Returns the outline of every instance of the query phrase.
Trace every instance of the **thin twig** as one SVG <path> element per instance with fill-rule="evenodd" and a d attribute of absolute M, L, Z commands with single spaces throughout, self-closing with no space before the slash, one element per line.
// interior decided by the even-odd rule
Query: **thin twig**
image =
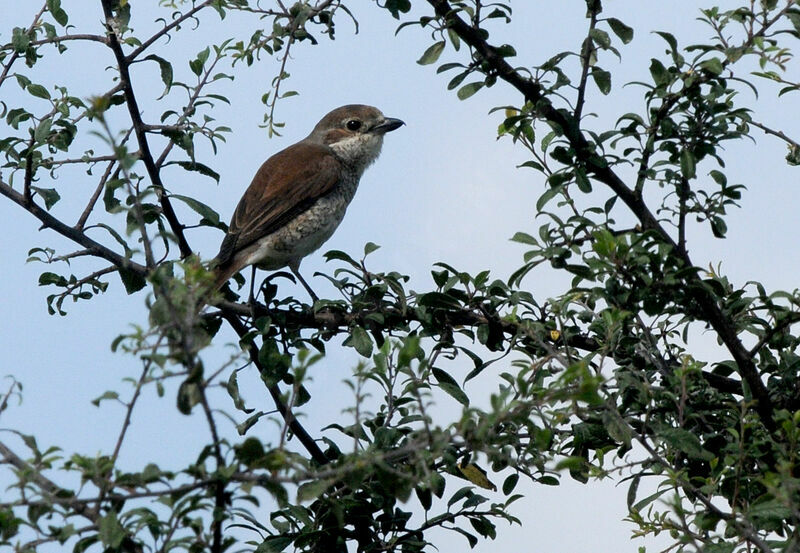
<path fill-rule="evenodd" d="M 214 484 L 214 514 L 212 522 L 212 527 L 213 541 L 211 549 L 212 553 L 222 553 L 222 534 L 223 524 L 225 519 L 223 515 L 225 508 L 225 481 L 219 478 Z M 212 411 L 207 399 L 205 386 L 201 386 L 200 401 L 208 424 L 212 439 L 213 452 L 216 462 L 216 468 L 219 473 L 225 466 L 225 462 L 220 445 L 220 441 Z"/>
<path fill-rule="evenodd" d="M 580 121 L 583 108 L 585 101 L 585 94 L 592 57 L 595 55 L 596 49 L 591 36 L 592 31 L 594 30 L 597 22 L 597 18 L 601 5 L 598 0 L 593 8 L 590 8 L 590 19 L 588 31 L 583 46 L 581 54 L 581 60 L 582 64 L 581 75 L 575 107 L 575 120 Z"/>
<path fill-rule="evenodd" d="M 793 140 L 784 134 L 783 131 L 778 130 L 778 131 L 772 129 L 762 124 L 757 122 L 747 118 L 746 123 L 756 127 L 760 129 L 766 133 L 777 137 L 781 139 L 790 145 L 795 148 L 800 148 L 800 143 Z"/>
<path fill-rule="evenodd" d="M 189 115 L 194 112 L 194 105 L 198 99 L 202 89 L 207 83 L 212 71 L 221 58 L 216 55 L 214 60 L 205 71 L 191 95 L 186 106 L 184 108 L 182 113 L 177 120 L 173 127 L 180 128 L 184 122 L 188 119 Z M 173 141 L 169 141 L 155 163 L 158 168 L 162 167 L 169 153 L 175 145 Z M 154 126 L 147 126 L 148 130 L 157 128 Z"/>
<path fill-rule="evenodd" d="M 92 212 L 100 195 L 104 190 L 111 173 L 115 166 L 118 168 L 114 172 L 114 179 L 119 178 L 120 169 L 117 165 L 116 160 L 109 163 L 97 186 L 85 208 L 81 214 L 75 226 L 75 230 L 82 230 L 87 222 L 88 218 Z"/>
<path fill-rule="evenodd" d="M 152 358 L 145 358 L 144 367 L 136 385 L 133 395 L 127 405 L 124 420 L 116 441 L 114 449 L 110 459 L 110 464 L 113 469 L 116 465 L 126 434 L 131 422 L 133 410 L 140 395 L 143 386 L 152 365 Z M 109 480 L 101 487 L 97 502 L 101 504 L 112 486 Z M 152 349 L 155 352 L 161 344 L 162 337 L 159 337 Z"/>
<path fill-rule="evenodd" d="M 34 46 L 39 46 L 49 44 L 55 44 L 63 42 L 79 40 L 81 41 L 98 42 L 107 45 L 108 41 L 106 37 L 100 35 L 90 34 L 77 34 L 73 35 L 66 35 L 50 38 L 36 40 L 29 43 Z"/>
<path fill-rule="evenodd" d="M 11 67 L 19 57 L 19 53 L 15 50 L 11 55 L 7 63 L 3 66 L 3 70 L 0 74 L 0 85 L 1 87 L 7 77 Z M 36 25 L 43 14 L 47 8 L 47 4 L 46 2 L 35 16 L 32 23 L 29 26 L 26 33 L 30 33 Z"/>

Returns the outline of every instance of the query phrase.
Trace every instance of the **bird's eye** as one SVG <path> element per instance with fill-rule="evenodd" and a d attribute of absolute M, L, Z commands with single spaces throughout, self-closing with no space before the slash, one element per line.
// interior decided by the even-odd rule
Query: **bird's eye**
<path fill-rule="evenodd" d="M 346 125 L 347 129 L 352 131 L 356 131 L 361 128 L 362 124 L 359 120 L 352 119 L 352 120 L 347 121 Z"/>

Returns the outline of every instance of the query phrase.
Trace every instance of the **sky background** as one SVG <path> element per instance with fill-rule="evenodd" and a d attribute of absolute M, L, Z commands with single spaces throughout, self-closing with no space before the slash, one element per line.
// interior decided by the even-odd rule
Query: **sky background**
<path fill-rule="evenodd" d="M 283 90 L 298 90 L 301 95 L 279 102 L 276 118 L 287 123 L 282 137 L 269 139 L 260 127 L 264 110 L 260 100 L 280 65 L 269 58 L 249 69 L 233 68 L 236 78 L 212 90 L 229 97 L 232 105 L 219 104 L 208 114 L 233 129 L 214 157 L 205 146 L 197 156 L 221 174 L 221 183 L 175 170 L 171 191 L 196 196 L 216 209 L 226 222 L 257 167 L 271 154 L 304 137 L 323 114 L 344 103 L 369 103 L 408 124 L 386 137 L 382 157 L 366 174 L 341 226 L 322 250 L 303 261 L 302 272 L 321 296 L 334 294 L 323 278 L 310 278 L 315 271 L 328 270 L 321 251 L 338 248 L 358 257 L 367 240 L 382 245 L 367 264 L 374 270 L 396 270 L 412 277 L 409 289 L 429 290 L 431 265 L 441 260 L 471 273 L 490 268 L 494 277 L 505 278 L 520 265 L 525 248 L 508 240 L 516 231 L 536 232 L 535 203 L 545 184 L 537 173 L 515 167 L 528 159 L 521 149 L 495 135 L 502 114 L 487 114 L 493 106 L 519 103 L 519 96 L 501 83 L 461 103 L 445 86 L 453 74 L 436 75 L 434 67 L 414 63 L 429 44 L 429 32 L 412 26 L 393 36 L 398 22 L 369 2 L 352 2 L 360 33 L 342 16 L 333 43 L 322 38 L 320 47 L 300 44 L 294 49 Z M 90 302 L 66 305 L 68 317 L 47 316 L 45 298 L 52 291 L 36 285 L 44 266 L 25 262 L 29 248 L 48 245 L 63 253 L 76 249 L 50 231 L 37 232 L 38 223 L 14 204 L 0 198 L 0 256 L 4 277 L 0 283 L 0 347 L 0 377 L 12 373 L 24 386 L 24 400 L 0 415 L 0 426 L 36 435 L 40 444 L 86 453 L 111 451 L 125 412 L 110 402 L 97 409 L 89 402 L 108 389 L 127 390 L 119 381 L 140 371 L 135 358 L 110 352 L 110 342 L 134 323 L 146 323 L 143 295 L 127 296 L 114 276 L 108 293 Z M 798 168 L 787 167 L 783 143 L 756 133 L 757 141 L 731 145 L 727 159 L 729 180 L 747 185 L 742 208 L 728 217 L 729 240 L 715 240 L 700 226 L 689 235 L 691 255 L 699 265 L 718 264 L 735 284 L 758 279 L 769 289 L 796 289 L 799 264 L 797 206 Z M 663 540 L 629 540 L 633 526 L 624 523 L 626 486 L 609 481 L 583 486 L 564 477 L 559 487 L 525 485 L 519 488 L 528 497 L 512 512 L 524 521 L 523 527 L 500 525 L 496 542 L 481 542 L 474 551 L 520 550 L 549 552 L 658 550 Z M 664 42 L 649 31 L 668 30 L 684 45 L 707 38 L 711 31 L 695 20 L 704 1 L 648 2 L 606 1 L 604 16 L 618 17 L 637 31 L 633 43 L 621 47 L 622 61 L 606 53 L 599 63 L 613 74 L 613 91 L 607 98 L 589 85 L 587 112 L 596 112 L 596 127 L 610 126 L 622 114 L 642 108 L 641 88 L 621 84 L 649 78 L 650 57 L 664 57 Z M 519 54 L 513 63 L 532 67 L 560 51 L 578 49 L 586 26 L 584 1 L 557 2 L 511 2 L 515 15 L 510 25 L 495 25 L 491 41 L 512 44 Z M 186 418 L 175 411 L 173 392 L 160 399 L 147 389 L 119 461 L 130 469 L 155 456 L 164 467 L 179 468 L 206 440 L 206 427 L 199 413 Z M 42 84 L 67 83 L 73 95 L 88 97 L 110 88 L 111 52 L 98 44 L 40 63 L 29 75 Z M 313 434 L 352 401 L 341 381 L 349 376 L 358 358 L 348 350 L 335 352 L 315 367 L 309 387 L 315 400 L 306 409 L 306 426 Z M 251 24 L 233 15 L 222 23 L 211 12 L 203 18 L 200 30 L 177 34 L 168 45 L 164 41 L 154 50 L 176 61 L 235 34 L 248 37 Z M 783 129 L 797 140 L 800 130 L 798 93 L 777 101 L 774 88 L 766 86 L 758 100 L 743 92 L 743 102 L 757 109 L 761 122 Z M 76 171 L 55 183 L 64 198 L 54 212 L 73 221 L 96 182 Z M 153 102 L 163 91 L 156 63 L 137 65 L 134 75 L 146 120 L 155 121 L 160 113 Z M 40 3 L 0 0 L 0 40 L 8 42 L 12 26 L 28 26 Z M 76 31 L 102 33 L 100 2 L 61 0 Z M 532 274 L 525 283 L 541 299 L 559 292 L 563 279 L 543 271 Z M 191 245 L 205 260 L 215 256 L 222 234 L 199 230 L 189 235 Z M 246 371 L 239 379 L 248 405 L 270 409 L 263 387 Z M 132 24 L 142 35 L 170 10 L 152 7 L 150 16 L 140 12 Z M 441 551 L 465 549 L 463 537 L 449 537 L 439 543 Z M 0 90 L 0 100 L 11 103 L 18 91 L 11 81 Z M 715 345 L 701 336 L 695 344 L 700 357 L 715 350 Z M 451 416 L 459 407 L 446 396 L 436 408 Z M 175 64 L 176 80 L 190 79 L 188 66 Z M 439 63 L 465 59 L 448 47 Z M 281 293 L 305 294 L 281 280 Z M 232 346 L 220 346 L 214 355 L 223 360 Z M 467 386 L 468 393 L 487 383 L 479 380 Z M 20 445 L 6 432 L 0 438 L 14 446 Z M 219 337 L 220 344 L 234 341 L 229 333 Z"/>

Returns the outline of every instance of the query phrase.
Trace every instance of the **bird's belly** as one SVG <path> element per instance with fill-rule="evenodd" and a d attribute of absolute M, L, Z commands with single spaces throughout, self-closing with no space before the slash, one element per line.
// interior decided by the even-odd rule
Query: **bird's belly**
<path fill-rule="evenodd" d="M 343 218 L 348 203 L 345 198 L 329 197 L 320 199 L 306 211 L 297 216 L 277 231 L 261 239 L 248 249 L 246 264 L 257 264 L 266 270 L 275 270 L 293 264 L 298 264 L 303 257 L 315 251 L 330 238 Z"/>

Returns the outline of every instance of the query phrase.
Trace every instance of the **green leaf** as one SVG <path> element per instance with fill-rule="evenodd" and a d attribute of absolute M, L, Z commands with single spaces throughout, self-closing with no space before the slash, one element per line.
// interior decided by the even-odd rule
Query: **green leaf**
<path fill-rule="evenodd" d="M 727 178 L 724 173 L 717 170 L 712 170 L 708 173 L 716 183 L 724 187 L 727 183 Z"/>
<path fill-rule="evenodd" d="M 186 204 L 190 208 L 213 225 L 216 226 L 220 224 L 220 218 L 219 214 L 207 205 L 191 197 L 174 194 L 170 196 L 170 197 L 178 200 Z"/>
<path fill-rule="evenodd" d="M 68 16 L 65 11 L 61 7 L 61 0 L 48 0 L 46 2 L 48 11 L 51 13 L 56 22 L 62 26 L 66 26 L 68 22 Z"/>
<path fill-rule="evenodd" d="M 46 209 L 49 210 L 60 200 L 60 196 L 58 192 L 54 189 L 50 188 L 41 188 L 32 186 L 31 189 L 37 193 L 44 200 Z"/>
<path fill-rule="evenodd" d="M 27 87 L 27 91 L 32 95 L 39 98 L 46 99 L 50 99 L 51 97 L 49 92 L 44 86 L 36 84 L 31 84 Z"/>
<path fill-rule="evenodd" d="M 536 481 L 544 485 L 555 486 L 559 485 L 561 483 L 557 477 L 550 475 L 545 475 L 536 479 Z"/>
<path fill-rule="evenodd" d="M 173 69 L 171 64 L 163 58 L 154 54 L 151 54 L 142 59 L 145 60 L 151 60 L 156 61 L 159 65 L 162 82 L 165 84 L 165 89 L 162 95 L 162 97 L 170 90 L 173 83 Z"/>
<path fill-rule="evenodd" d="M 349 345 L 352 345 L 361 356 L 369 358 L 371 356 L 373 348 L 373 343 L 365 329 L 356 325 L 351 331 Z"/>
<path fill-rule="evenodd" d="M 608 95 L 611 90 L 611 76 L 610 72 L 594 67 L 591 72 L 591 75 L 596 85 L 603 95 Z"/>
<path fill-rule="evenodd" d="M 712 58 L 701 63 L 700 63 L 699 67 L 704 70 L 709 72 L 716 76 L 721 74 L 723 70 L 723 66 L 721 60 L 717 58 Z"/>
<path fill-rule="evenodd" d="M 669 44 L 671 52 L 677 52 L 678 47 L 676 38 L 671 34 L 667 32 L 656 31 L 656 35 L 657 34 L 663 38 Z"/>
<path fill-rule="evenodd" d="M 707 460 L 713 459 L 714 455 L 703 448 L 697 435 L 689 431 L 682 428 L 668 428 L 661 431 L 659 434 L 669 445 L 678 449 L 691 457 Z"/>
<path fill-rule="evenodd" d="M 715 543 L 705 544 L 703 547 L 703 553 L 731 553 L 734 551 L 736 544 L 734 543 L 728 543 L 720 540 L 719 542 Z"/>
<path fill-rule="evenodd" d="M 410 0 L 386 0 L 383 7 L 388 10 L 395 19 L 399 19 L 400 13 L 407 13 L 411 9 L 411 5 Z"/>
<path fill-rule="evenodd" d="M 34 133 L 34 138 L 36 142 L 43 143 L 46 141 L 50 133 L 51 128 L 53 120 L 49 118 L 41 121 L 37 127 Z"/>
<path fill-rule="evenodd" d="M 590 30 L 589 35 L 595 44 L 602 49 L 608 49 L 611 45 L 611 40 L 608 34 L 604 31 L 600 29 L 595 28 Z"/>
<path fill-rule="evenodd" d="M 303 502 L 313 500 L 323 494 L 333 483 L 331 480 L 314 480 L 316 481 L 306 482 L 298 487 L 297 496 L 297 502 Z"/>
<path fill-rule="evenodd" d="M 604 425 L 610 437 L 616 441 L 623 444 L 626 447 L 630 447 L 632 437 L 630 427 L 623 421 L 618 413 L 612 413 L 608 411 L 604 411 L 602 417 Z"/>
<path fill-rule="evenodd" d="M 147 283 L 145 278 L 137 272 L 121 266 L 118 270 L 119 276 L 128 295 L 132 294 L 144 288 Z"/>
<path fill-rule="evenodd" d="M 436 379 L 440 388 L 466 407 L 469 407 L 469 399 L 454 379 L 446 372 L 433 366 L 432 373 Z"/>
<path fill-rule="evenodd" d="M 459 86 L 463 81 L 471 72 L 470 70 L 466 70 L 453 77 L 447 86 L 447 90 L 452 90 Z"/>
<path fill-rule="evenodd" d="M 715 216 L 710 219 L 711 228 L 713 235 L 717 238 L 724 238 L 727 232 L 727 225 L 722 217 Z"/>
<path fill-rule="evenodd" d="M 244 421 L 236 426 L 237 431 L 239 435 L 245 435 L 248 430 L 257 423 L 260 418 L 267 414 L 263 411 L 259 411 L 249 417 Z"/>
<path fill-rule="evenodd" d="M 510 495 L 516 486 L 518 482 L 519 478 L 519 473 L 513 473 L 506 478 L 502 486 L 502 492 L 506 495 Z"/>
<path fill-rule="evenodd" d="M 367 242 L 364 247 L 364 255 L 365 257 L 380 248 L 380 246 L 372 242 Z"/>
<path fill-rule="evenodd" d="M 575 172 L 576 183 L 579 189 L 580 190 L 585 193 L 590 193 L 592 190 L 592 186 L 586 172 L 583 168 L 578 168 Z"/>
<path fill-rule="evenodd" d="M 67 281 L 65 277 L 52 272 L 45 272 L 40 275 L 38 281 L 38 285 L 41 286 L 53 285 L 63 287 L 67 285 Z"/>
<path fill-rule="evenodd" d="M 473 495 L 472 489 L 469 485 L 461 488 L 455 492 L 447 502 L 448 507 L 451 507 L 460 500 L 466 497 Z"/>
<path fill-rule="evenodd" d="M 535 238 L 529 234 L 522 232 L 516 232 L 510 241 L 521 243 L 522 244 L 538 246 L 539 244 L 536 238 Z"/>
<path fill-rule="evenodd" d="M 254 551 L 258 553 L 279 553 L 286 549 L 294 540 L 294 538 L 281 535 L 274 535 L 266 538 Z"/>
<path fill-rule="evenodd" d="M 495 48 L 495 52 L 499 55 L 503 57 L 516 57 L 517 53 L 514 47 L 509 44 L 503 44 Z"/>
<path fill-rule="evenodd" d="M 614 18 L 608 18 L 607 21 L 611 29 L 620 39 L 625 45 L 631 42 L 634 36 L 634 29 L 628 26 L 618 19 Z"/>
<path fill-rule="evenodd" d="M 645 507 L 657 499 L 662 495 L 670 491 L 668 488 L 664 488 L 646 497 L 635 504 L 631 508 L 632 511 L 637 512 L 641 511 Z"/>
<path fill-rule="evenodd" d="M 437 68 L 437 74 L 445 72 L 451 69 L 458 68 L 464 68 L 463 64 L 459 63 L 447 63 L 443 64 Z"/>
<path fill-rule="evenodd" d="M 327 262 L 334 260 L 344 261 L 354 267 L 360 268 L 360 265 L 350 256 L 344 252 L 337 250 L 331 250 L 326 252 L 323 256 Z"/>
<path fill-rule="evenodd" d="M 666 86 L 671 80 L 670 74 L 664 65 L 657 59 L 653 58 L 649 69 L 652 77 L 657 86 Z"/>
<path fill-rule="evenodd" d="M 118 393 L 113 391 L 106 391 L 100 396 L 91 401 L 92 404 L 98 407 L 103 400 L 114 400 L 119 398 Z"/>
<path fill-rule="evenodd" d="M 25 28 L 15 27 L 12 32 L 12 46 L 15 52 L 19 54 L 24 54 L 30 44 L 31 39 L 29 34 Z"/>
<path fill-rule="evenodd" d="M 439 58 L 444 49 L 446 42 L 443 40 L 435 43 L 426 49 L 422 56 L 417 61 L 418 64 L 423 65 L 428 65 L 436 62 Z"/>
<path fill-rule="evenodd" d="M 197 58 L 189 62 L 191 71 L 198 76 L 202 73 L 206 62 L 210 54 L 210 50 L 207 46 L 205 49 L 199 52 Z"/>
<path fill-rule="evenodd" d="M 126 182 L 122 179 L 109 179 L 106 183 L 103 198 L 104 205 L 107 212 L 111 213 L 115 213 L 121 210 L 121 201 L 115 197 L 115 191 L 123 187 Z"/>
<path fill-rule="evenodd" d="M 226 384 L 226 390 L 233 401 L 236 408 L 237 409 L 246 413 L 251 413 L 254 409 L 247 409 L 244 401 L 240 394 L 238 383 L 238 371 L 233 370 Z"/>
<path fill-rule="evenodd" d="M 446 309 L 460 309 L 462 305 L 458 300 L 451 295 L 439 292 L 430 292 L 418 298 L 418 304 L 423 306 Z"/>
<path fill-rule="evenodd" d="M 800 166 L 800 147 L 793 145 L 789 145 L 789 151 L 785 158 L 787 162 L 790 166 Z"/>
<path fill-rule="evenodd" d="M 202 398 L 202 392 L 198 383 L 187 380 L 184 380 L 179 387 L 177 398 L 177 407 L 180 412 L 185 415 L 190 415 L 194 406 L 201 402 Z"/>
<path fill-rule="evenodd" d="M 483 87 L 485 83 L 481 81 L 467 84 L 458 90 L 457 94 L 458 100 L 464 100 L 470 97 Z"/>
<path fill-rule="evenodd" d="M 417 485 L 414 489 L 416 495 L 421 505 L 425 511 L 429 511 L 432 505 L 432 494 L 430 489 L 426 488 L 421 488 Z"/>
<path fill-rule="evenodd" d="M 778 522 L 784 519 L 792 516 L 791 510 L 782 502 L 776 499 L 768 499 L 768 500 L 758 502 L 752 505 L 747 513 L 752 517 L 756 517 L 762 519 L 770 519 Z"/>
<path fill-rule="evenodd" d="M 119 547 L 125 537 L 125 532 L 118 519 L 116 511 L 112 510 L 104 516 L 100 518 L 98 525 L 98 536 L 105 547 L 115 549 Z"/>
<path fill-rule="evenodd" d="M 215 171 L 206 165 L 192 161 L 173 161 L 165 164 L 164 166 L 176 164 L 188 171 L 193 171 L 212 178 L 218 183 L 220 179 L 220 175 Z"/>
<path fill-rule="evenodd" d="M 680 162 L 681 172 L 684 178 L 688 180 L 694 178 L 696 174 L 696 168 L 694 155 L 687 149 L 682 149 L 680 156 Z"/>

